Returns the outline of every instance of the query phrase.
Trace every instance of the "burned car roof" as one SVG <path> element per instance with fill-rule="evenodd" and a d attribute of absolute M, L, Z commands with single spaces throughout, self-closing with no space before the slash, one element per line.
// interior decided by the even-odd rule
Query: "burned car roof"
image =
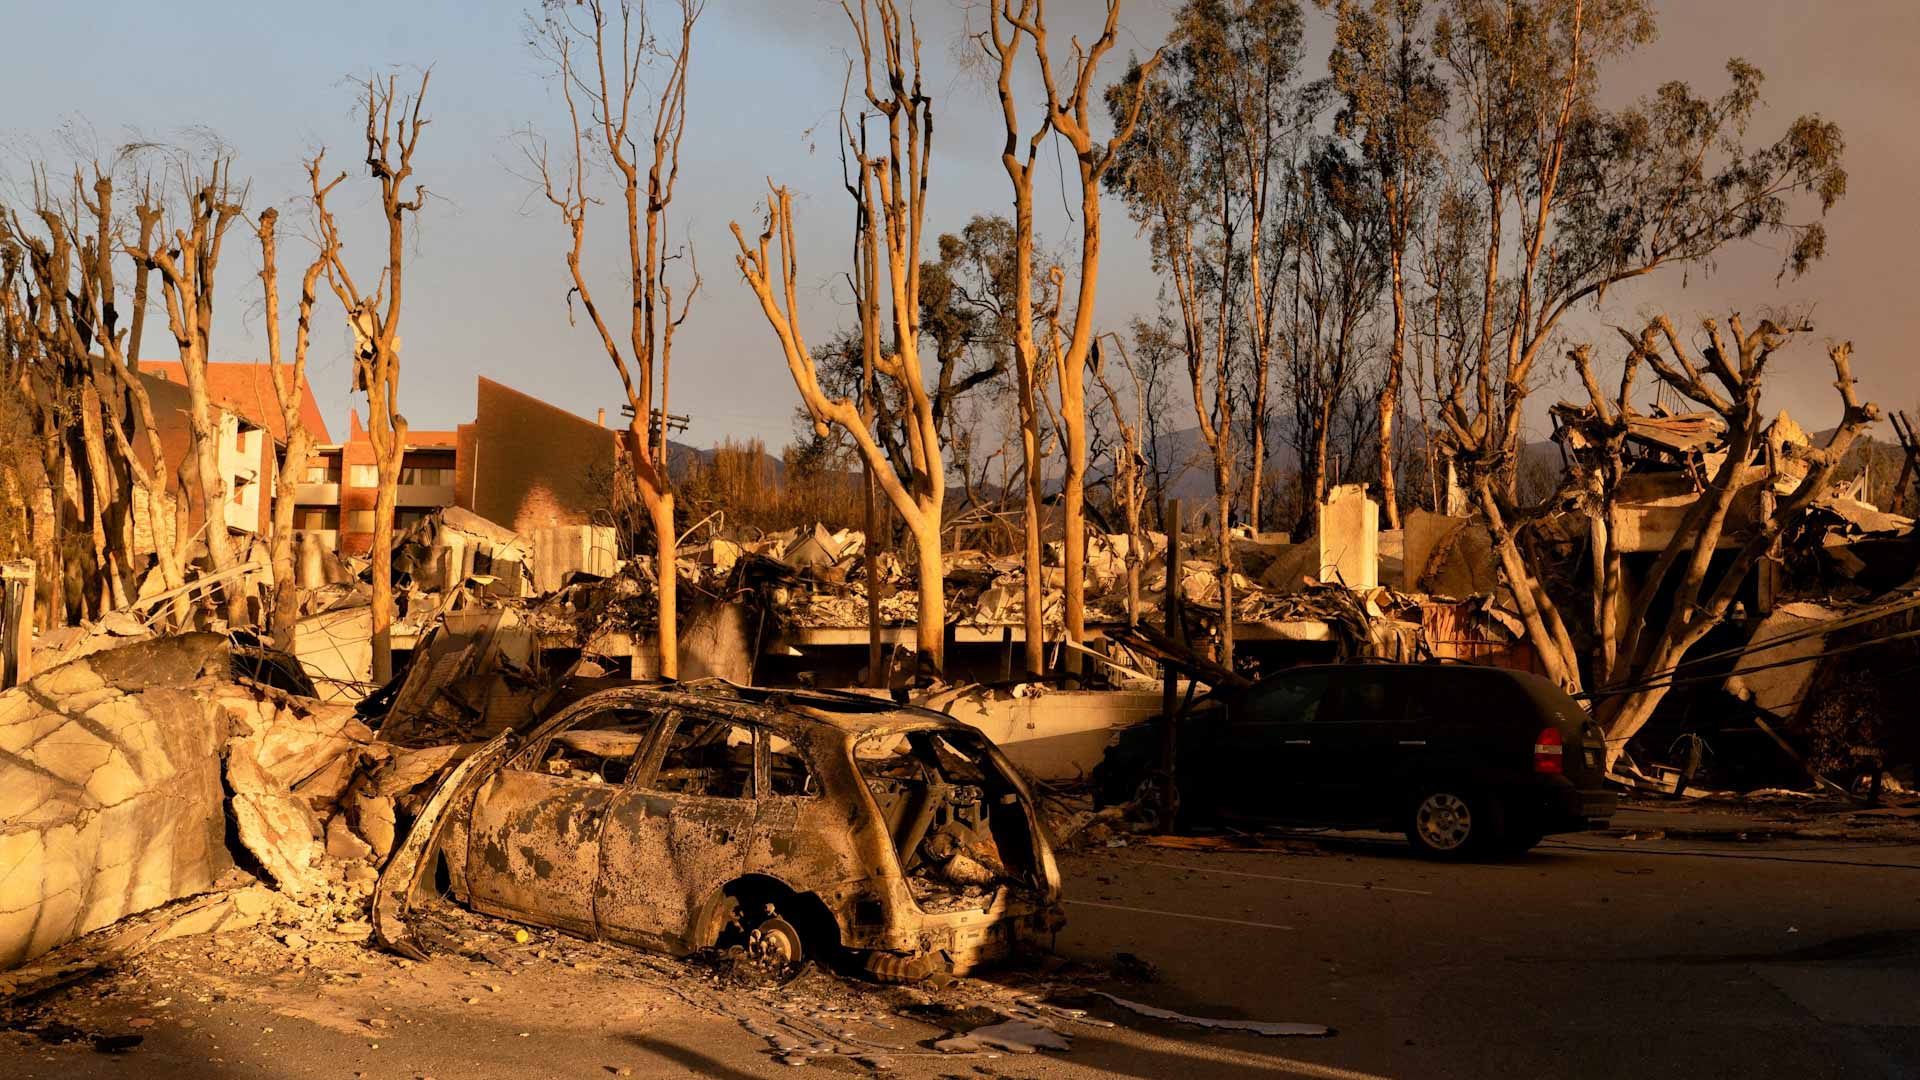
<path fill-rule="evenodd" d="M 562 702 L 551 708 L 550 716 L 564 707 L 607 694 L 634 700 L 715 709 L 778 726 L 797 724 L 829 727 L 856 737 L 872 732 L 939 728 L 966 729 L 966 725 L 943 713 L 853 692 L 771 689 L 743 686 L 717 677 L 678 683 L 596 679 L 580 684 L 575 694 L 563 695 Z"/>

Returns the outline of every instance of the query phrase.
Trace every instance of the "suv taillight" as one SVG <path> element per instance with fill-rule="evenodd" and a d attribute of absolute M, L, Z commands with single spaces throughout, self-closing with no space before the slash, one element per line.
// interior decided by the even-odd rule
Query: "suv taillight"
<path fill-rule="evenodd" d="M 1560 774 L 1564 773 L 1563 740 L 1558 728 L 1548 727 L 1537 735 L 1533 750 L 1535 773 Z"/>

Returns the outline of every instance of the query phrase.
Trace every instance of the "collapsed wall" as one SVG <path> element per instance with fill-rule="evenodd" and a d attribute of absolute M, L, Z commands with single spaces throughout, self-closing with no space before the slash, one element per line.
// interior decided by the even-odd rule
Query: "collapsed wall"
<path fill-rule="evenodd" d="M 226 850 L 222 752 L 227 736 L 226 710 L 193 685 L 207 675 L 225 679 L 230 661 L 225 641 L 215 634 L 191 634 L 126 645 L 54 668 L 0 696 L 0 969 L 11 967 L 129 914 L 206 890 L 231 863 Z"/>
<path fill-rule="evenodd" d="M 292 695 L 235 677 L 233 653 L 222 635 L 195 633 L 127 643 L 52 668 L 0 697 L 0 972 L 127 916 L 220 887 L 234 863 L 295 896 L 323 887 L 326 855 L 362 862 L 385 857 L 394 835 L 393 797 L 423 783 L 447 755 L 390 755 L 347 707 Z"/>

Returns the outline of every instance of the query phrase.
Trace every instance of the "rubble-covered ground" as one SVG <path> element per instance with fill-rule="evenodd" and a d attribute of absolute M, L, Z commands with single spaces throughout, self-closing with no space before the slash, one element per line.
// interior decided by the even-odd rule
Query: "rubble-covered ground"
<path fill-rule="evenodd" d="M 814 967 L 779 974 L 721 959 L 678 961 L 428 904 L 417 921 L 432 957 L 417 963 L 365 945 L 364 885 L 335 879 L 298 902 L 276 898 L 257 926 L 165 942 L 114 968 L 0 1010 L 0 1075 L 35 1078 L 148 1077 L 766 1077 L 798 1072 L 938 1078 L 1205 1077 L 1769 1076 L 1912 1076 L 1920 1067 L 1920 846 L 1913 831 L 1826 836 L 1834 821 L 1812 809 L 1749 811 L 1688 801 L 1626 809 L 1613 833 L 1558 837 L 1513 863 L 1451 866 L 1416 860 L 1398 839 L 1361 833 L 1159 843 L 1117 829 L 1063 859 L 1070 921 L 1051 954 L 1023 967 L 933 986 L 881 987 Z M 1246 1028 L 1289 1023 L 1330 1026 L 1328 1038 L 1264 1036 Z"/>

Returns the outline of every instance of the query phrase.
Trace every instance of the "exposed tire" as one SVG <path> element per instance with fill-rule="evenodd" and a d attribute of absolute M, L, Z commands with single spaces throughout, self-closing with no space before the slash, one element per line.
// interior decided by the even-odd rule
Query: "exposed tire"
<path fill-rule="evenodd" d="M 1438 860 L 1462 860 L 1499 850 L 1505 831 L 1502 811 L 1499 802 L 1462 787 L 1442 785 L 1424 789 L 1412 800 L 1405 827 L 1406 834 L 1417 853 L 1425 857 Z"/>

